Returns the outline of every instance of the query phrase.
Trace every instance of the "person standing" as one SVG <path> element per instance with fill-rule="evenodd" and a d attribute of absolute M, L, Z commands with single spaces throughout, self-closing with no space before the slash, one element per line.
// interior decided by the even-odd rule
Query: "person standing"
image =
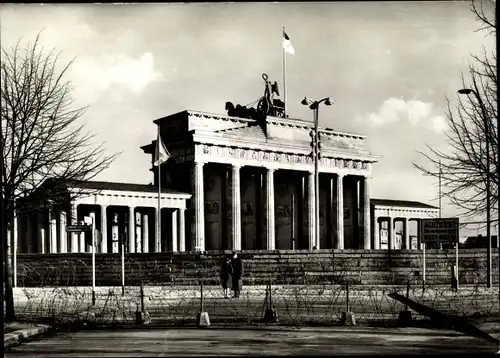
<path fill-rule="evenodd" d="M 232 272 L 232 288 L 234 292 L 234 298 L 238 298 L 239 297 L 242 286 L 243 267 L 243 263 L 241 259 L 237 256 L 237 254 L 234 250 L 232 253 L 233 256 L 231 260 Z"/>
<path fill-rule="evenodd" d="M 228 289 L 232 287 L 232 266 L 230 257 L 229 256 L 224 258 L 221 269 L 220 276 L 221 284 L 223 289 L 224 295 L 227 300 L 228 296 Z"/>

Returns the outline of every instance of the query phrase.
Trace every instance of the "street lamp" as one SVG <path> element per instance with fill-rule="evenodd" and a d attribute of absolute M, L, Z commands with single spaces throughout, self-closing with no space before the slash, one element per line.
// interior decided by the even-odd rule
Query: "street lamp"
<path fill-rule="evenodd" d="M 458 93 L 467 95 L 474 94 L 480 106 L 484 123 L 485 130 L 486 154 L 486 166 L 487 170 L 486 177 L 486 193 L 487 219 L 486 217 L 487 225 L 487 287 L 490 288 L 492 281 L 492 255 L 491 251 L 492 247 L 491 242 L 491 233 L 490 228 L 491 224 L 490 209 L 490 162 L 489 143 L 488 124 L 486 110 L 483 102 L 481 98 L 475 90 L 466 88 L 458 90 Z"/>
<path fill-rule="evenodd" d="M 315 171 L 315 183 L 314 187 L 315 199 L 315 239 L 316 243 L 315 246 L 319 249 L 320 235 L 320 226 L 319 203 L 319 168 L 320 150 L 321 146 L 319 141 L 318 122 L 319 122 L 318 115 L 319 109 L 319 105 L 324 102 L 325 105 L 329 106 L 333 104 L 329 97 L 324 98 L 318 101 L 314 101 L 306 97 L 300 102 L 303 105 L 308 105 L 310 109 L 314 111 L 314 132 L 312 136 L 312 146 L 313 150 L 312 154 L 314 159 Z"/>

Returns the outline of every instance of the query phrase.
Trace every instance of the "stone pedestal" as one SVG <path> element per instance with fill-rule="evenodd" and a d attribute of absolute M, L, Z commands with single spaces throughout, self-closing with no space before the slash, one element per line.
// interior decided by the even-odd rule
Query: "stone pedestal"
<path fill-rule="evenodd" d="M 264 322 L 267 323 L 276 323 L 279 321 L 276 309 L 273 307 L 274 308 L 270 308 L 266 309 L 264 316 Z"/>
<path fill-rule="evenodd" d="M 345 326 L 355 326 L 356 324 L 355 317 L 354 313 L 349 311 L 350 312 L 342 312 L 341 324 Z"/>
<path fill-rule="evenodd" d="M 197 314 L 197 327 L 201 328 L 204 327 L 209 327 L 210 325 L 210 321 L 209 316 L 207 312 L 201 312 Z"/>
<path fill-rule="evenodd" d="M 151 319 L 149 314 L 147 311 L 141 312 L 143 311 L 136 311 L 136 315 L 135 322 L 136 325 L 142 325 L 149 324 L 151 323 Z"/>
<path fill-rule="evenodd" d="M 398 325 L 401 326 L 407 326 L 411 325 L 412 321 L 412 316 L 411 311 L 407 310 L 402 310 L 404 311 L 400 311 L 398 318 Z"/>

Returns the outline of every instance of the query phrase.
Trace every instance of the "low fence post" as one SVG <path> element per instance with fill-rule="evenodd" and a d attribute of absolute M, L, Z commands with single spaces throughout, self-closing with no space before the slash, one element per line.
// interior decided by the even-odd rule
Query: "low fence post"
<path fill-rule="evenodd" d="M 140 296 L 141 310 L 136 312 L 136 318 L 135 323 L 138 324 L 148 324 L 151 322 L 150 318 L 149 313 L 145 311 L 144 304 L 144 293 L 143 282 L 141 278 L 140 285 Z"/>
<path fill-rule="evenodd" d="M 347 282 L 346 287 L 346 312 L 347 312 L 351 311 L 348 309 L 350 308 L 349 305 L 349 285 Z"/>
<path fill-rule="evenodd" d="M 410 284 L 410 280 L 407 281 L 406 297 L 407 301 L 409 298 Z M 405 310 L 408 311 L 408 304 L 405 305 Z"/>
<path fill-rule="evenodd" d="M 210 326 L 210 321 L 208 313 L 204 311 L 204 305 L 203 284 L 203 279 L 200 279 L 200 311 L 197 315 L 197 327 L 206 327 Z"/>
<path fill-rule="evenodd" d="M 201 281 L 200 286 L 200 312 L 204 312 L 204 306 L 203 289 L 203 281 Z"/>
<path fill-rule="evenodd" d="M 140 287 L 140 291 L 141 307 L 141 311 L 144 312 L 144 295 L 143 282 L 141 279 Z"/>
<path fill-rule="evenodd" d="M 350 311 L 349 294 L 349 284 L 347 281 L 346 286 L 346 311 L 342 313 L 341 324 L 347 326 L 355 326 L 356 324 L 354 313 Z"/>
<path fill-rule="evenodd" d="M 408 308 L 408 304 L 410 287 L 410 280 L 408 279 L 406 287 L 406 298 L 405 309 L 401 311 L 400 312 L 398 318 L 398 324 L 402 326 L 408 326 L 411 324 L 412 320 L 412 316 L 411 312 Z"/>
<path fill-rule="evenodd" d="M 266 292 L 266 300 L 267 302 L 267 297 L 269 297 L 269 301 L 267 305 L 267 308 L 264 315 L 264 322 L 267 323 L 274 323 L 278 322 L 277 312 L 276 311 L 273 307 L 272 298 L 272 288 L 271 281 L 270 279 L 268 285 L 267 283 Z"/>

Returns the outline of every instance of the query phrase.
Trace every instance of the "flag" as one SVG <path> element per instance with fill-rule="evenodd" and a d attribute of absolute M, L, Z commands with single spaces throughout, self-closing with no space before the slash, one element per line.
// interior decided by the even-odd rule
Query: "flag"
<path fill-rule="evenodd" d="M 284 31 L 283 33 L 283 48 L 285 51 L 286 52 L 292 55 L 294 55 L 295 51 L 292 45 L 288 36 Z"/>
<path fill-rule="evenodd" d="M 156 148 L 154 165 L 157 166 L 162 164 L 168 160 L 170 156 L 170 154 L 166 148 L 161 138 L 158 138 Z"/>

